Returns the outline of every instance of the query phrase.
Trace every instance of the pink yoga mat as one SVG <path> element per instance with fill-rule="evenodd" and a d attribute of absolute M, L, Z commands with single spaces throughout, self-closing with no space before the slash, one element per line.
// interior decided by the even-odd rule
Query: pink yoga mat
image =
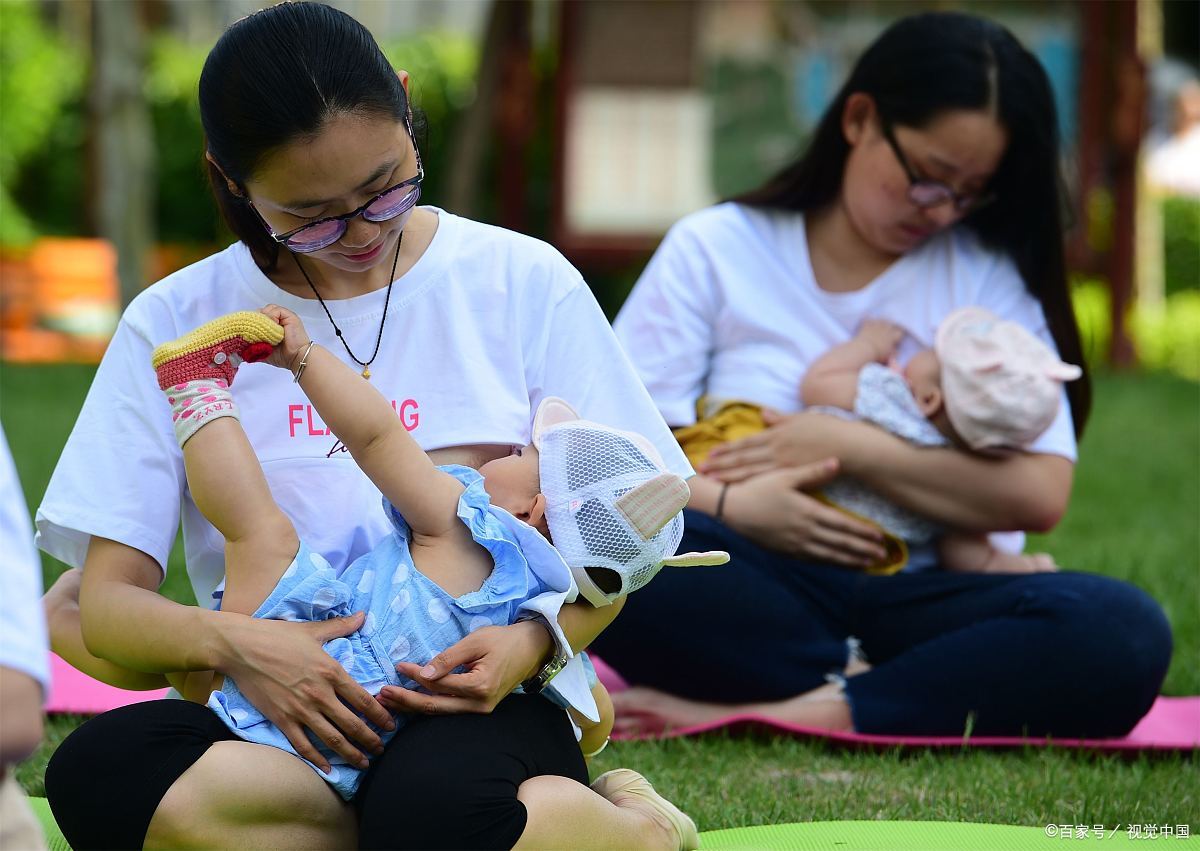
<path fill-rule="evenodd" d="M 968 741 L 959 736 L 894 736 L 837 732 L 802 726 L 750 714 L 733 714 L 715 721 L 644 736 L 613 735 L 616 739 L 659 738 L 695 735 L 718 729 L 756 730 L 822 739 L 849 746 L 882 749 L 898 746 L 930 748 L 960 748 L 966 745 L 981 747 L 1010 747 L 1047 746 L 1117 752 L 1157 751 L 1168 752 L 1200 749 L 1200 697 L 1159 697 L 1149 712 L 1127 737 L 1116 739 L 1059 739 L 994 736 L 972 736 Z M 628 688 L 628 683 L 613 669 L 592 654 L 591 659 L 602 683 L 613 693 Z"/>
<path fill-rule="evenodd" d="M 960 737 L 889 736 L 836 732 L 806 727 L 752 715 L 735 714 L 704 724 L 674 729 L 651 737 L 670 737 L 700 734 L 714 729 L 761 730 L 823 739 L 845 745 L 880 749 L 899 745 L 917 747 L 961 747 L 965 744 L 984 747 L 1050 746 L 1072 748 L 1087 748 L 1105 751 L 1178 751 L 1200 749 L 1200 697 L 1160 697 L 1149 712 L 1128 736 L 1120 739 L 1026 739 L 1019 737 L 972 737 L 967 743 Z M 95 714 L 129 704 L 164 697 L 168 690 L 132 691 L 108 686 L 78 671 L 56 655 L 51 654 L 52 683 L 46 706 L 47 711 L 59 713 Z M 601 680 L 612 692 L 629 687 L 617 672 L 593 655 L 592 659 Z"/>
<path fill-rule="evenodd" d="M 46 704 L 46 711 L 54 713 L 96 714 L 129 704 L 166 697 L 167 689 L 144 691 L 125 690 L 104 684 L 79 671 L 52 652 L 51 657 L 51 688 Z"/>

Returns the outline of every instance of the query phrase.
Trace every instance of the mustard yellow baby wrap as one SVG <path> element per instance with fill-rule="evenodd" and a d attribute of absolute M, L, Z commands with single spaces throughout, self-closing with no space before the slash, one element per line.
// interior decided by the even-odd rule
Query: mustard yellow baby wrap
<path fill-rule="evenodd" d="M 701 464 L 717 446 L 753 435 L 767 429 L 761 406 L 741 401 L 718 403 L 709 402 L 706 397 L 697 401 L 697 422 L 693 425 L 674 429 L 674 435 L 694 468 Z M 884 535 L 885 557 L 864 569 L 867 573 L 881 575 L 896 573 L 905 567 L 908 557 L 907 546 L 902 539 L 888 532 L 876 522 L 832 502 L 819 492 L 812 492 L 811 496 L 850 516 L 880 529 Z"/>

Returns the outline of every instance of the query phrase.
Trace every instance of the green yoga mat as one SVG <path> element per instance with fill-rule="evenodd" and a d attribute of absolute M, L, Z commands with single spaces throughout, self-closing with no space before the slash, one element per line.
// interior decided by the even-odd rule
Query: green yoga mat
<path fill-rule="evenodd" d="M 761 849 L 767 851 L 1034 851 L 1053 848 L 1089 849 L 1094 843 L 1103 842 L 1101 848 L 1130 847 L 1139 841 L 1128 838 L 1124 826 L 1101 840 L 1090 828 L 1086 839 L 1070 839 L 1048 836 L 1046 828 L 971 823 L 899 821 L 837 821 L 743 827 L 703 832 L 700 845 L 704 851 Z"/>
<path fill-rule="evenodd" d="M 934 851 L 1033 851 L 1052 848 L 1085 848 L 1103 840 L 1105 848 L 1130 846 L 1139 840 L 1130 839 L 1123 827 L 1102 840 L 1090 830 L 1086 839 L 1075 840 L 1048 836 L 1044 828 L 969 823 L 895 821 L 841 821 L 757 826 L 708 831 L 700 834 L 703 851 L 760 849 L 764 851 Z M 50 851 L 71 851 L 56 824 L 45 799 L 31 797 L 30 802 L 44 829 Z"/>
<path fill-rule="evenodd" d="M 71 851 L 70 847 L 63 836 L 56 823 L 45 798 L 28 798 L 29 802 L 43 829 L 49 851 Z"/>

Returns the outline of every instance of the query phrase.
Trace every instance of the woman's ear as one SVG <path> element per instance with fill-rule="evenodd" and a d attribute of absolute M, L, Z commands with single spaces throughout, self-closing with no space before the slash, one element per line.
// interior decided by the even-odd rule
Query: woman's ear
<path fill-rule="evenodd" d="M 941 389 L 937 387 L 930 387 L 923 390 L 920 394 L 915 397 L 919 408 L 926 419 L 931 419 L 939 413 L 943 407 L 943 395 Z"/>
<path fill-rule="evenodd" d="M 410 82 L 410 74 L 405 70 L 401 69 L 397 69 L 396 73 L 407 96 L 410 92 L 409 84 Z"/>
<path fill-rule="evenodd" d="M 239 198 L 244 197 L 244 193 L 237 184 L 228 177 L 212 155 L 211 152 L 205 151 L 205 158 L 211 166 L 217 170 L 217 171 L 226 182 L 228 191 L 234 196 Z"/>
<path fill-rule="evenodd" d="M 857 145 L 864 137 L 868 128 L 876 113 L 874 101 L 870 95 L 860 92 L 854 92 L 847 99 L 842 114 L 842 130 L 847 143 L 852 146 Z"/>

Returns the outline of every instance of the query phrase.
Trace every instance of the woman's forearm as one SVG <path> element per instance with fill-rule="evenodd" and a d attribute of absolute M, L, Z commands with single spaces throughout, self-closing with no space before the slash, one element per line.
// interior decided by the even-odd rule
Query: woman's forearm
<path fill-rule="evenodd" d="M 702 512 L 711 516 L 715 516 L 722 489 L 725 487 L 724 483 L 704 475 L 698 474 L 688 479 L 687 483 L 690 491 L 690 497 L 687 504 L 687 508 Z"/>
<path fill-rule="evenodd" d="M 1047 531 L 1056 525 L 1066 510 L 1072 486 L 1074 465 L 1067 458 L 1051 455 L 1018 453 L 996 460 L 948 448 L 918 448 L 877 428 L 861 425 L 845 433 L 853 442 L 839 454 L 843 472 L 860 480 L 894 502 L 941 523 L 967 531 L 983 532 L 1007 530 Z"/>
<path fill-rule="evenodd" d="M 156 561 L 141 551 L 107 539 L 93 538 L 87 554 L 80 592 L 80 622 L 82 639 L 88 653 L 122 668 L 154 674 L 198 670 L 219 669 L 221 660 L 218 621 L 220 613 L 193 606 L 179 604 L 160 595 L 156 590 L 161 573 Z"/>
<path fill-rule="evenodd" d="M 56 601 L 52 608 L 47 606 L 47 622 L 52 650 L 74 668 L 103 683 L 127 690 L 150 690 L 164 687 L 168 684 L 162 674 L 141 672 L 119 665 L 95 655 L 88 650 L 82 632 L 78 599 L 71 601 Z"/>

